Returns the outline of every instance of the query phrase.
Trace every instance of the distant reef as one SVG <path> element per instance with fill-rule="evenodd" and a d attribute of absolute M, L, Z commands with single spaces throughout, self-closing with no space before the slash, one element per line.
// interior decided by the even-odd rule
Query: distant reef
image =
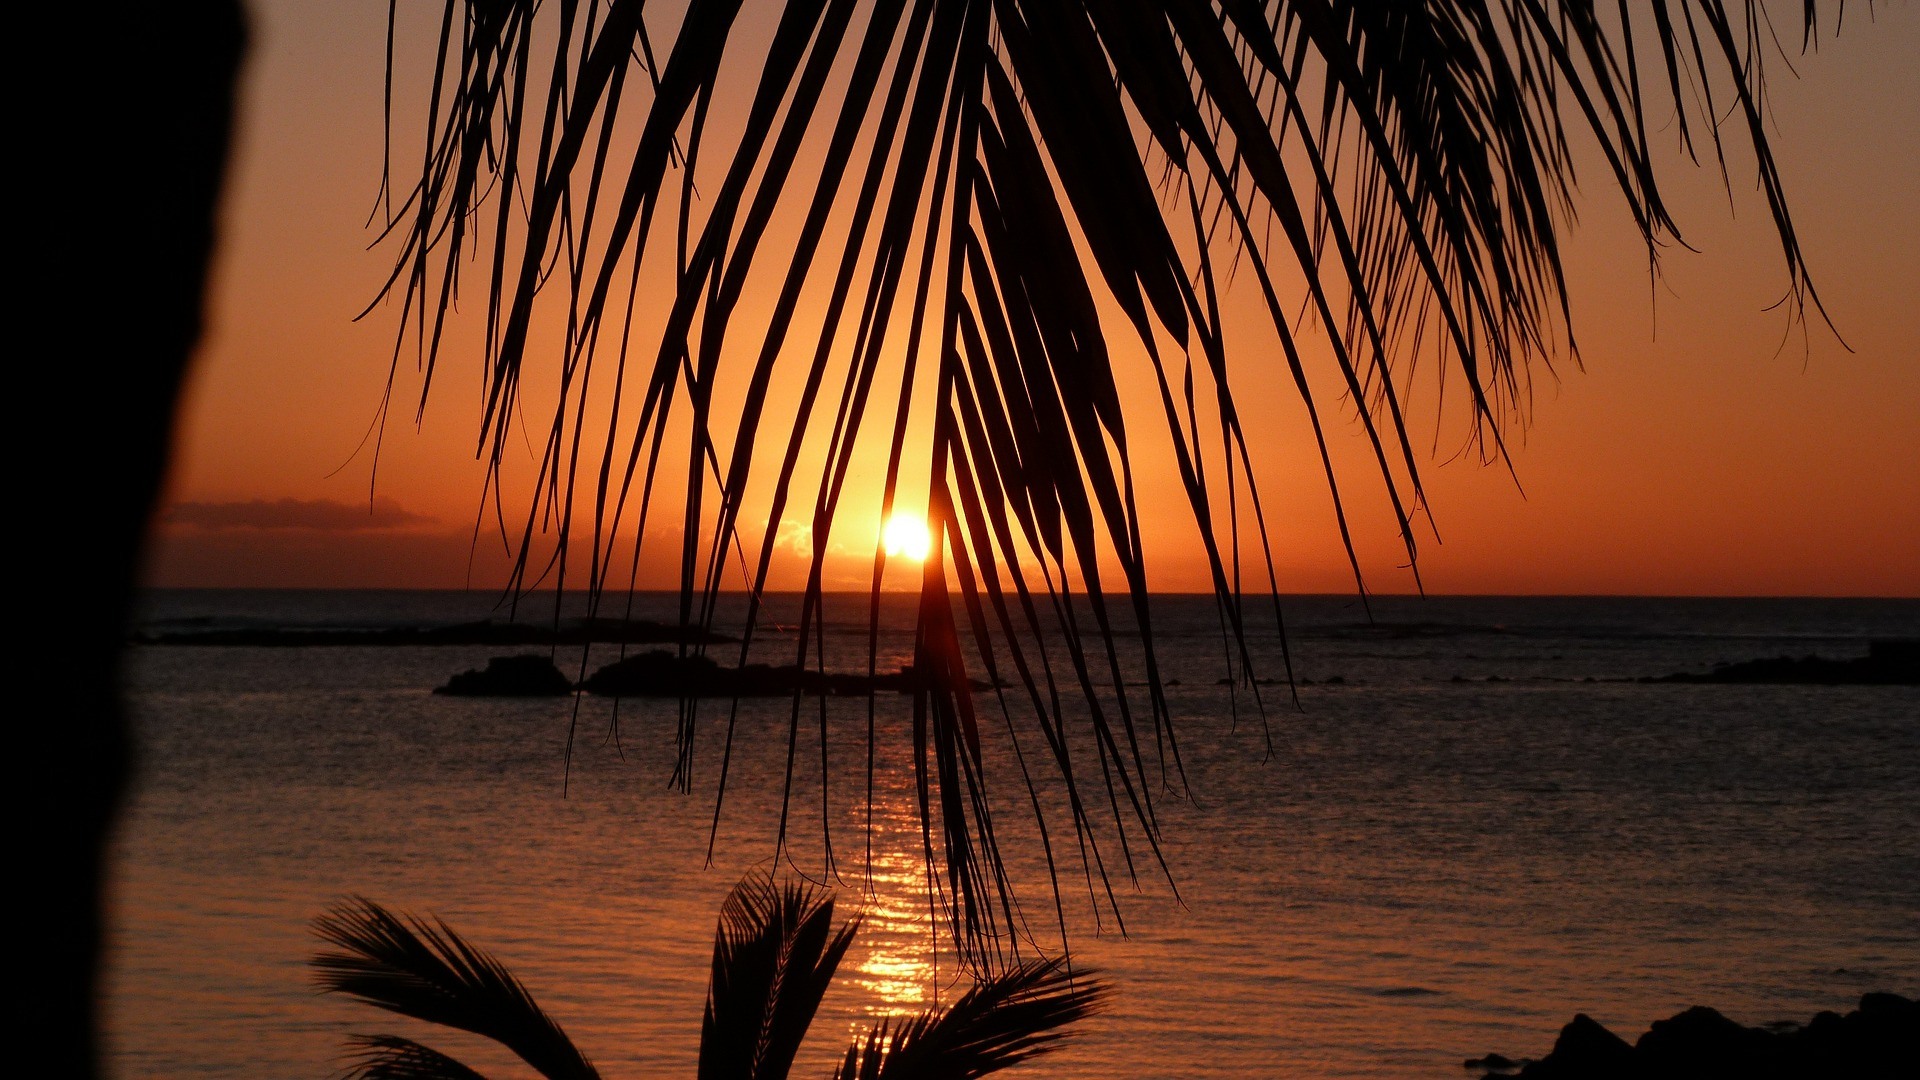
<path fill-rule="evenodd" d="M 718 698 L 786 696 L 797 692 L 812 696 L 862 695 L 880 692 L 910 693 L 927 685 L 929 680 L 909 665 L 895 672 L 870 675 L 825 673 L 796 666 L 747 665 L 740 667 L 724 667 L 705 655 L 680 656 L 657 650 L 632 656 L 600 668 L 581 685 L 581 689 L 598 695 L 645 697 L 714 697 Z M 974 681 L 975 689 L 991 688 L 986 683 Z"/>
<path fill-rule="evenodd" d="M 1799 658 L 1783 657 L 1718 664 L 1705 673 L 1683 673 L 1640 679 L 1646 682 L 1754 684 L 1889 685 L 1920 685 L 1920 639 L 1891 639 L 1871 641 L 1868 656 L 1841 660 L 1809 656 Z"/>
<path fill-rule="evenodd" d="M 134 635 L 133 642 L 152 645 L 298 647 L 335 646 L 539 646 L 605 644 L 721 644 L 735 639 L 696 627 L 659 623 L 652 620 L 566 619 L 556 626 L 486 620 L 452 625 L 368 628 L 346 628 L 319 626 L 195 628 L 191 627 L 149 631 Z"/>
<path fill-rule="evenodd" d="M 1802 1080 L 1827 1076 L 1844 1080 L 1892 1080 L 1920 1075 L 1920 1004 L 1893 993 L 1868 993 L 1861 998 L 1858 1009 L 1843 1015 L 1823 1010 L 1804 1025 L 1788 1022 L 1753 1028 L 1742 1026 L 1711 1008 L 1697 1006 L 1657 1022 L 1633 1044 L 1581 1013 L 1562 1029 L 1550 1054 L 1536 1061 L 1515 1060 L 1496 1053 L 1463 1063 L 1485 1077 L 1515 1077 L 1519 1080 L 1693 1080 L 1722 1077 L 1746 1080 Z"/>
<path fill-rule="evenodd" d="M 701 654 L 681 656 L 655 649 L 601 667 L 577 687 L 545 656 L 539 654 L 493 657 L 485 668 L 455 674 L 436 694 L 476 697 L 524 697 L 565 695 L 577 689 L 601 696 L 741 698 L 789 696 L 797 692 L 809 696 L 851 696 L 885 692 L 910 693 L 929 685 L 929 680 L 909 665 L 891 673 L 864 674 L 824 673 L 797 666 L 771 666 L 760 663 L 728 668 Z M 975 689 L 992 689 L 991 684 L 976 680 L 969 684 Z"/>

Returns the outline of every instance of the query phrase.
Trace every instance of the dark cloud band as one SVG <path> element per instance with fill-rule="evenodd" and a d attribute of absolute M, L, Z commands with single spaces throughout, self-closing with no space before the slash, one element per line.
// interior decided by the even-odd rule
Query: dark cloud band
<path fill-rule="evenodd" d="M 293 529 L 327 532 L 348 532 L 394 529 L 435 520 L 406 510 L 389 498 L 376 498 L 369 504 L 349 504 L 327 499 L 313 500 L 284 498 L 276 500 L 259 499 L 228 502 L 187 502 L 173 505 L 163 518 L 167 525 L 213 530 L 254 529 Z"/>

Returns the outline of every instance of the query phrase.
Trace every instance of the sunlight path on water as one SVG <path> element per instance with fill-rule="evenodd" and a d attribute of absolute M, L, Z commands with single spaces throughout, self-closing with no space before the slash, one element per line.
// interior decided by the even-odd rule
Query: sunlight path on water
<path fill-rule="evenodd" d="M 873 1018 L 928 1009 L 934 998 L 935 971 L 932 916 L 926 896 L 926 867 L 910 785 L 904 775 L 886 780 L 884 790 L 876 791 L 870 891 L 862 897 L 862 927 L 856 944 L 860 954 L 851 981 L 867 993 L 862 1010 Z"/>

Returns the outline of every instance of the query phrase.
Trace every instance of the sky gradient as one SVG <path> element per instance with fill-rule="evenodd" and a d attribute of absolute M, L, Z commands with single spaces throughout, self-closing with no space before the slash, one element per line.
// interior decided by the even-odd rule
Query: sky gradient
<path fill-rule="evenodd" d="M 1815 283 L 1847 348 L 1820 322 L 1796 330 L 1774 305 L 1786 288 L 1785 271 L 1746 157 L 1731 154 L 1732 199 L 1713 169 L 1674 168 L 1667 185 L 1690 251 L 1668 251 L 1654 280 L 1619 199 L 1592 168 L 1567 249 L 1579 358 L 1536 373 L 1531 425 L 1510 435 L 1514 471 L 1457 455 L 1459 425 L 1433 422 L 1433 401 L 1414 401 L 1415 431 L 1438 450 L 1424 465 L 1434 528 L 1422 526 L 1421 577 L 1432 594 L 1920 595 L 1920 58 L 1920 8 L 1882 3 L 1871 22 L 1850 5 L 1843 35 L 1773 71 L 1773 143 Z M 474 544 L 483 474 L 474 454 L 479 415 L 477 358 L 456 353 L 416 431 L 406 366 L 375 474 L 365 437 L 385 385 L 398 309 L 386 306 L 355 322 L 391 266 L 387 253 L 366 250 L 380 164 L 385 3 L 307 4 L 258 2 L 205 341 L 183 407 L 147 580 L 161 586 L 448 587 L 497 585 L 503 565 L 497 535 Z M 1298 402 L 1249 357 L 1235 391 L 1252 430 L 1283 592 L 1344 592 L 1354 587 Z M 1337 452 L 1368 588 L 1388 593 L 1415 589 L 1357 424 L 1342 424 Z M 1204 567 L 1181 506 L 1147 514 L 1147 542 L 1155 589 L 1205 589 Z M 835 565 L 828 587 L 863 585 L 870 547 Z M 670 585 L 676 540 L 647 562 L 657 585 Z M 1156 445 L 1142 416 L 1140 457 Z"/>

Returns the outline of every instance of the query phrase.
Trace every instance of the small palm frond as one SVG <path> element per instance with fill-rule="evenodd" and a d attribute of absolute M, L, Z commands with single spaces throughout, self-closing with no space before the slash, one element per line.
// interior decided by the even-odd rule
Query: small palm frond
<path fill-rule="evenodd" d="M 702 1025 L 698 1073 L 699 1080 L 782 1080 L 788 1074 L 798 1047 L 859 924 L 856 918 L 834 929 L 832 896 L 804 886 L 777 885 L 767 876 L 754 874 L 731 890 L 723 907 L 716 936 L 708 998 Z"/>
<path fill-rule="evenodd" d="M 1107 1001 L 1108 988 L 1085 972 L 1068 972 L 1060 959 L 1029 961 L 980 982 L 948 1010 L 929 1011 L 893 1027 L 885 1020 L 850 1046 L 834 1080 L 970 1080 L 1009 1067 L 1056 1048 L 1066 1033 L 1061 1029 L 1098 1011 Z"/>
<path fill-rule="evenodd" d="M 479 1034 L 509 1048 L 548 1080 L 598 1080 L 598 1073 L 557 1024 L 544 1013 L 515 976 L 489 954 L 467 942 L 443 922 L 397 916 L 369 899 L 358 897 L 338 904 L 314 921 L 314 933 L 342 951 L 322 951 L 310 960 L 321 991 L 346 994 L 367 1004 L 427 1022 Z M 472 1076 L 468 1072 L 432 1071 L 436 1067 L 465 1068 L 430 1049 L 397 1038 L 361 1039 L 366 1051 L 359 1076 Z"/>
<path fill-rule="evenodd" d="M 348 1055 L 350 1063 L 345 1074 L 347 1080 L 486 1080 L 481 1074 L 449 1056 L 410 1039 L 389 1035 L 353 1036 L 350 1043 L 356 1049 Z"/>

